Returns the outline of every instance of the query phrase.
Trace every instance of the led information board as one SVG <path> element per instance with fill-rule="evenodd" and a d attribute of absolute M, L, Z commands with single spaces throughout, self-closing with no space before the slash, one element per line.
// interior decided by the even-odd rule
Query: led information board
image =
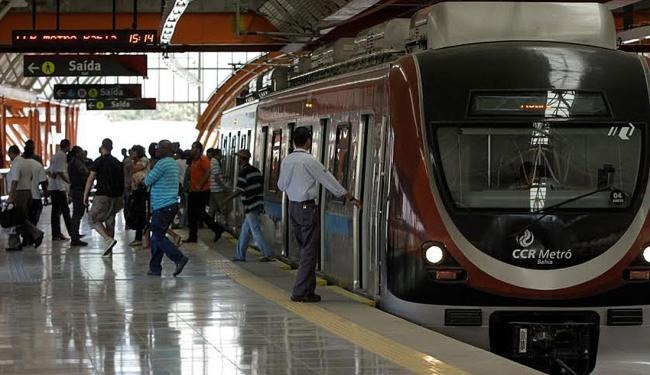
<path fill-rule="evenodd" d="M 140 99 L 117 99 L 95 100 L 86 100 L 86 110 L 152 110 L 156 109 L 156 98 L 142 98 Z"/>
<path fill-rule="evenodd" d="M 111 99 L 134 98 L 140 98 L 142 95 L 141 84 L 77 84 L 54 84 L 54 99 L 63 100 L 68 99 L 72 100 L 77 99 Z"/>
<path fill-rule="evenodd" d="M 113 48 L 129 46 L 152 46 L 157 44 L 158 39 L 156 30 L 14 30 L 12 33 L 12 47 L 16 48 L 45 47 L 49 45 L 56 47 L 105 48 L 109 50 Z"/>
<path fill-rule="evenodd" d="M 28 77 L 71 76 L 147 76 L 147 55 L 25 55 L 23 59 L 23 76 Z"/>

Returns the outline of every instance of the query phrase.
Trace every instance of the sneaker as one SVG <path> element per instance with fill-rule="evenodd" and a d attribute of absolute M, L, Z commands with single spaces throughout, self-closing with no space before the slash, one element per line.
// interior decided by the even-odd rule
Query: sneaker
<path fill-rule="evenodd" d="M 321 296 L 316 294 L 312 294 L 312 295 L 303 296 L 301 297 L 291 296 L 290 299 L 295 302 L 315 303 L 321 301 Z"/>
<path fill-rule="evenodd" d="M 272 257 L 269 257 L 265 256 L 261 258 L 260 257 L 259 262 L 272 262 L 276 260 Z"/>
<path fill-rule="evenodd" d="M 161 272 L 154 272 L 150 270 L 148 272 L 147 270 L 147 275 L 150 276 L 161 276 Z"/>
<path fill-rule="evenodd" d="M 235 257 L 231 259 L 233 260 L 231 261 L 236 262 L 246 262 L 246 260 L 244 259 L 242 259 Z"/>
<path fill-rule="evenodd" d="M 87 246 L 88 244 L 87 242 L 79 240 L 72 240 L 70 244 L 71 246 L 80 247 Z"/>
<path fill-rule="evenodd" d="M 189 259 L 188 257 L 185 257 L 178 262 L 180 263 L 177 263 L 176 268 L 173 274 L 174 278 L 175 277 L 180 274 L 183 270 L 186 264 L 188 263 Z"/>
<path fill-rule="evenodd" d="M 118 242 L 114 239 L 111 238 L 106 241 L 105 240 L 106 245 L 106 249 L 102 256 L 111 256 L 112 254 L 113 248 L 117 243 Z"/>
<path fill-rule="evenodd" d="M 44 238 L 44 233 L 41 233 L 35 240 L 33 246 L 34 244 L 34 248 L 38 248 L 42 243 Z"/>
<path fill-rule="evenodd" d="M 133 241 L 128 244 L 128 246 L 133 247 L 140 246 L 142 245 L 142 241 L 136 240 Z"/>

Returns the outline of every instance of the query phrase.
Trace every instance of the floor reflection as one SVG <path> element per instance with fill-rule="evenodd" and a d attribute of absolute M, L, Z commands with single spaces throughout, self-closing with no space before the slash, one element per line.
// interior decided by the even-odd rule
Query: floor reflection
<path fill-rule="evenodd" d="M 325 331 L 238 285 L 216 270 L 209 261 L 215 257 L 214 252 L 202 244 L 185 249 L 192 260 L 180 278 L 171 278 L 172 265 L 166 263 L 162 278 L 145 276 L 149 255 L 147 251 L 118 245 L 111 259 L 101 258 L 100 239 L 93 235 L 86 238 L 92 245 L 80 250 L 70 249 L 66 243 L 49 244 L 47 239 L 38 251 L 27 247 L 23 253 L 0 253 L 0 374 L 157 374 L 381 374 L 406 373 L 404 369 Z M 40 228 L 48 228 L 50 223 L 42 222 Z M 226 241 L 220 246 L 233 246 Z"/>

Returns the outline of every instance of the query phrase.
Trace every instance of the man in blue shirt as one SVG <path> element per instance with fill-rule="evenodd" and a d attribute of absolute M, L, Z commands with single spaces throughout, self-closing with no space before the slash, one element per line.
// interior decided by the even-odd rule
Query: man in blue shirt
<path fill-rule="evenodd" d="M 181 273 L 189 259 L 166 237 L 166 233 L 179 209 L 178 194 L 179 166 L 172 157 L 173 153 L 172 144 L 167 140 L 161 140 L 158 145 L 156 155 L 159 159 L 145 179 L 145 185 L 151 188 L 151 201 L 152 211 L 151 227 L 152 231 L 151 248 L 152 255 L 147 275 L 160 276 L 162 271 L 161 262 L 164 254 L 177 265 L 173 275 L 176 276 Z"/>

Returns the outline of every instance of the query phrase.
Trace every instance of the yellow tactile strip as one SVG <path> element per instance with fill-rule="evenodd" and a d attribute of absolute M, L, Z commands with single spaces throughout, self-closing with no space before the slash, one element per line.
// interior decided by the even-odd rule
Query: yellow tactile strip
<path fill-rule="evenodd" d="M 468 374 L 466 372 L 439 360 L 432 356 L 418 351 L 385 337 L 378 333 L 360 326 L 314 304 L 296 303 L 291 301 L 285 291 L 252 274 L 247 271 L 236 266 L 231 262 L 223 258 L 222 259 L 209 261 L 213 266 L 239 284 L 309 321 L 356 345 L 383 357 L 390 361 L 416 373 L 421 374 Z"/>

